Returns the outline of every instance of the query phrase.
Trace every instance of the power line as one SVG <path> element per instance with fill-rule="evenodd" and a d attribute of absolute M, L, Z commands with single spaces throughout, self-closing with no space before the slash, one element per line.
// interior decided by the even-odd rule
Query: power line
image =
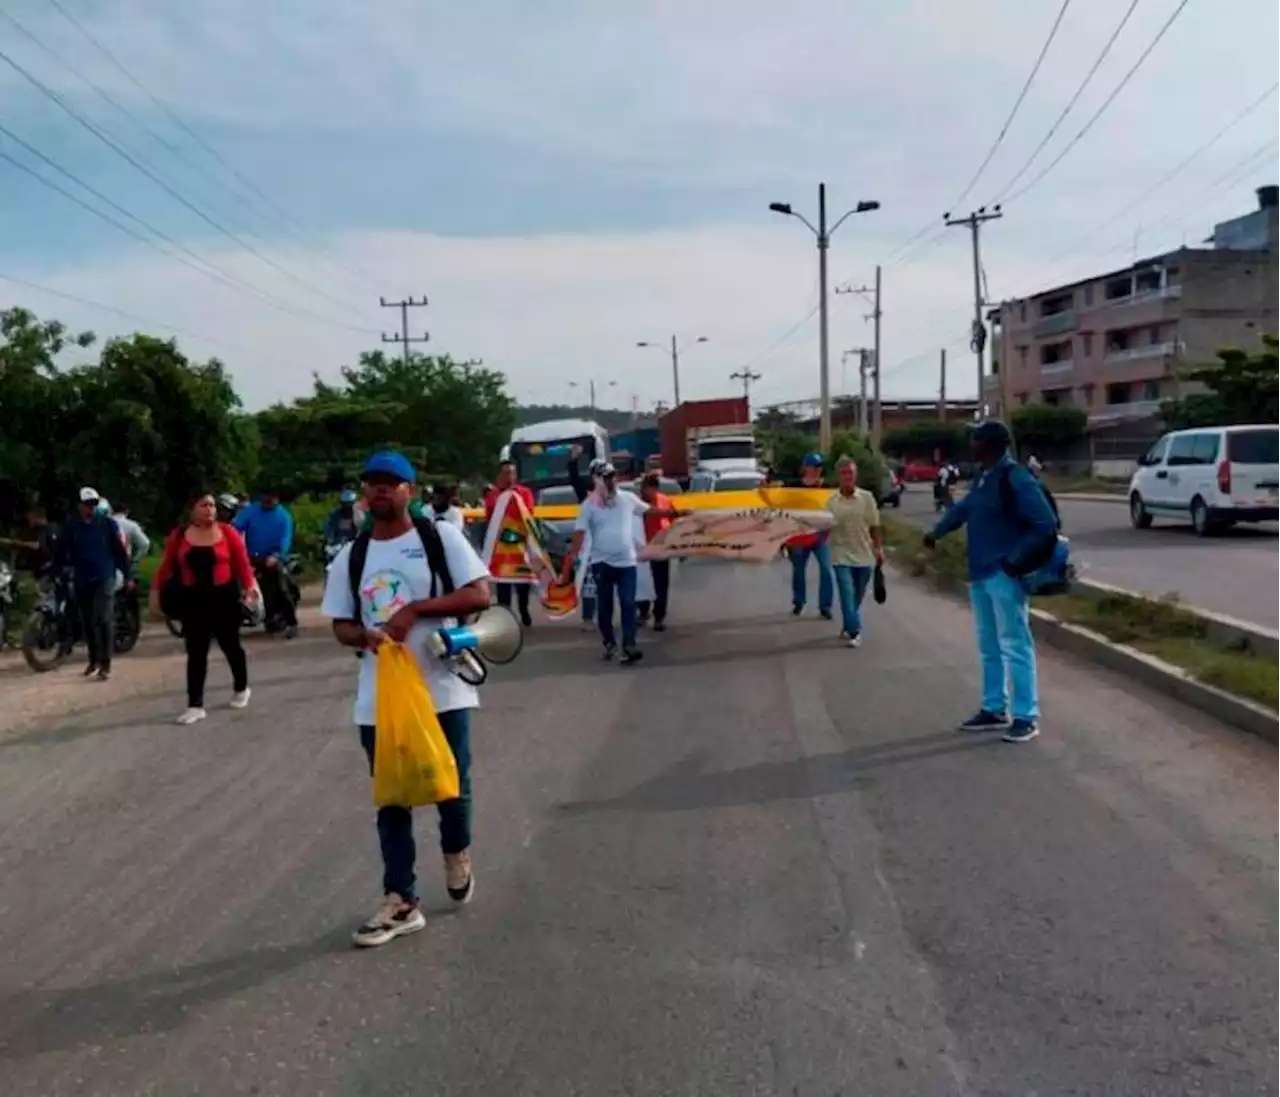
<path fill-rule="evenodd" d="M 336 260 L 336 255 L 313 240 L 306 239 L 309 230 L 231 164 L 169 105 L 157 96 L 143 83 L 78 19 L 57 0 L 47 1 L 94 46 L 111 64 L 159 109 L 189 138 L 219 165 L 287 227 L 296 227 L 297 233 L 294 238 L 310 249 L 329 253 L 332 257 L 328 261 L 336 270 L 347 271 L 346 263 Z M 378 278 L 353 262 L 349 272 L 374 285 Z"/>
<path fill-rule="evenodd" d="M 115 314 L 132 321 L 164 329 L 182 336 L 250 355 L 259 360 L 263 357 L 259 349 L 212 336 L 191 332 L 159 320 L 140 315 L 121 308 L 15 276 L 0 272 L 0 280 L 55 297 Z M 277 364 L 296 369 L 309 368 L 300 364 L 281 359 L 274 359 Z"/>
<path fill-rule="evenodd" d="M 956 208 L 968 197 L 997 152 L 1028 93 L 1057 34 L 1071 0 L 1063 0 L 1055 20 L 1031 70 L 998 134 L 976 172 L 962 192 L 949 203 L 948 209 Z M 886 265 L 902 253 L 908 250 L 938 224 L 932 219 L 907 240 L 893 249 L 882 262 Z"/>
<path fill-rule="evenodd" d="M 1060 151 L 1057 156 L 1026 184 L 1009 196 L 1006 202 L 1015 201 L 1034 187 L 1058 165 L 1089 131 L 1107 110 L 1141 67 L 1185 8 L 1190 0 L 1181 0 L 1177 7 L 1169 17 L 1140 56 L 1085 125 Z"/>
<path fill-rule="evenodd" d="M 246 242 L 187 199 L 167 182 L 67 104 L 64 98 L 33 75 L 1 49 L 0 59 L 55 103 L 72 118 L 186 208 L 219 233 L 266 264 L 310 291 L 326 298 L 339 307 L 346 309 L 350 307 L 347 303 L 334 298 L 303 280 Z M 359 331 L 376 333 L 376 329 L 359 327 Z"/>
<path fill-rule="evenodd" d="M 272 308 L 348 330 L 361 330 L 331 319 L 323 314 L 268 295 L 249 284 L 237 279 L 137 216 L 47 156 L 38 149 L 0 124 L 0 135 L 7 137 L 78 186 L 160 239 L 181 254 L 174 254 L 159 246 L 156 242 L 105 213 L 0 149 L 0 158 L 98 218 L 163 255 L 223 284 L 256 299 Z"/>
<path fill-rule="evenodd" d="M 1093 79 L 1134 12 L 1140 0 L 1132 0 L 1127 9 L 1073 95 L 1040 142 L 1020 168 L 991 201 L 998 202 L 1009 193 L 1030 167 L 1054 135 L 1073 109 Z"/>
<path fill-rule="evenodd" d="M 1256 110 L 1280 89 L 1280 83 L 1276 83 L 1236 115 L 1208 139 L 1200 145 L 1154 183 L 1123 207 L 1051 259 L 1049 263 L 1056 263 L 1078 249 L 1080 245 L 1097 235 L 1100 231 L 1121 218 L 1177 176 Z M 1250 161 L 1257 156 L 1256 152 L 1250 156 Z"/>

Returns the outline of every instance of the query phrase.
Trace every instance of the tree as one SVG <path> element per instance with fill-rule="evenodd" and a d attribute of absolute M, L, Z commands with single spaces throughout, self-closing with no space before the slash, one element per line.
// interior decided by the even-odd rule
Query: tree
<path fill-rule="evenodd" d="M 967 424 L 956 422 L 949 423 L 933 421 L 912 423 L 885 432 L 881 447 L 884 452 L 903 459 L 932 459 L 935 451 L 939 451 L 944 459 L 958 459 L 966 453 L 968 428 Z"/>
<path fill-rule="evenodd" d="M 1082 409 L 1070 406 L 1039 404 L 1031 404 L 1013 409 L 1010 425 L 1016 447 L 1020 452 L 1040 454 L 1064 452 L 1085 436 L 1089 415 Z"/>
<path fill-rule="evenodd" d="M 1161 417 L 1169 429 L 1256 423 L 1275 424 L 1280 417 L 1277 396 L 1277 336 L 1265 333 L 1261 338 L 1262 349 L 1251 354 L 1234 346 L 1217 351 L 1217 362 L 1187 370 L 1185 376 L 1206 386 L 1209 392 L 1190 394 L 1177 400 L 1165 402 L 1161 407 Z"/>

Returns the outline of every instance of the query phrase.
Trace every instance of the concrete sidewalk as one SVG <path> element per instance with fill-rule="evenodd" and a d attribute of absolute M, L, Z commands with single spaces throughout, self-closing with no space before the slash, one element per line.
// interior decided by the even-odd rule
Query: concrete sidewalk
<path fill-rule="evenodd" d="M 894 583 L 886 607 L 868 606 L 864 648 L 838 648 L 830 623 L 789 617 L 785 569 L 694 562 L 676 569 L 671 632 L 646 639 L 647 662 L 632 670 L 599 663 L 596 641 L 573 624 L 536 626 L 519 661 L 495 672 L 475 727 L 478 898 L 462 912 L 447 911 L 427 812 L 419 830 L 428 930 L 374 953 L 353 953 L 346 934 L 377 898 L 378 870 L 366 772 L 348 719 L 354 661 L 316 631 L 256 658 L 254 706 L 184 729 L 170 724 L 182 687 L 0 739 L 0 1074 L 5 1094 L 447 1094 L 832 1095 L 1269 1093 L 1276 1087 L 1276 751 L 1053 652 L 1042 658 L 1045 735 L 1025 747 L 961 737 L 951 727 L 974 707 L 976 670 L 965 608 L 918 588 Z M 215 655 L 211 703 L 228 684 Z"/>

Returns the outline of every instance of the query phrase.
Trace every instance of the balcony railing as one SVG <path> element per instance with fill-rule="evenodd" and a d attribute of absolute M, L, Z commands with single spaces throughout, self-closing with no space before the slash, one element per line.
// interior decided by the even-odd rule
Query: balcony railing
<path fill-rule="evenodd" d="M 1140 291 L 1116 298 L 1103 299 L 1102 305 L 1106 308 L 1114 308 L 1164 299 L 1180 299 L 1183 293 L 1183 285 L 1171 285 L 1153 289 Z"/>
<path fill-rule="evenodd" d="M 1042 375 L 1058 375 L 1071 372 L 1074 367 L 1074 360 L 1069 358 L 1051 363 L 1042 363 L 1039 368 Z"/>
<path fill-rule="evenodd" d="M 1075 330 L 1078 326 L 1078 318 L 1075 310 L 1067 310 L 1053 315 L 1038 318 L 1034 323 L 1032 329 L 1033 336 L 1038 338 L 1067 333 Z"/>
<path fill-rule="evenodd" d="M 1178 345 L 1177 341 L 1170 341 L 1120 350 L 1107 350 L 1104 355 L 1104 361 L 1110 363 L 1125 362 L 1158 357 L 1168 357 L 1177 353 Z"/>

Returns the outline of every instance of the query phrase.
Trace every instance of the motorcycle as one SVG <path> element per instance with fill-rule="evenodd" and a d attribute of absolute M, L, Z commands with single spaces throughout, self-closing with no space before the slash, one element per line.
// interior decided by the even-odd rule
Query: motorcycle
<path fill-rule="evenodd" d="M 941 512 L 949 508 L 954 499 L 954 486 L 950 483 L 945 483 L 941 481 L 936 481 L 933 488 L 934 512 Z"/>
<path fill-rule="evenodd" d="M 17 600 L 17 583 L 16 576 L 11 566 L 6 561 L 0 561 L 0 648 L 6 647 L 8 640 L 8 631 Z"/>
<path fill-rule="evenodd" d="M 301 559 L 298 554 L 293 553 L 280 558 L 277 565 L 280 570 L 280 586 L 285 598 L 289 599 L 295 611 L 301 600 L 301 593 L 297 578 L 301 572 Z M 282 631 L 285 627 L 285 617 L 278 609 L 274 612 L 267 612 L 267 600 L 264 596 L 255 607 L 244 607 L 258 619 L 249 628 L 264 624 L 268 635 Z M 260 560 L 254 559 L 253 563 L 255 574 L 261 587 L 263 571 Z"/>
<path fill-rule="evenodd" d="M 22 649 L 24 657 L 31 669 L 39 673 L 50 672 L 63 664 L 83 637 L 80 616 L 72 595 L 72 585 L 70 572 L 42 582 L 40 601 L 28 617 L 22 636 Z M 124 655 L 135 647 L 141 632 L 140 609 L 136 589 L 115 591 L 113 603 L 114 626 L 113 639 L 113 654 Z"/>

